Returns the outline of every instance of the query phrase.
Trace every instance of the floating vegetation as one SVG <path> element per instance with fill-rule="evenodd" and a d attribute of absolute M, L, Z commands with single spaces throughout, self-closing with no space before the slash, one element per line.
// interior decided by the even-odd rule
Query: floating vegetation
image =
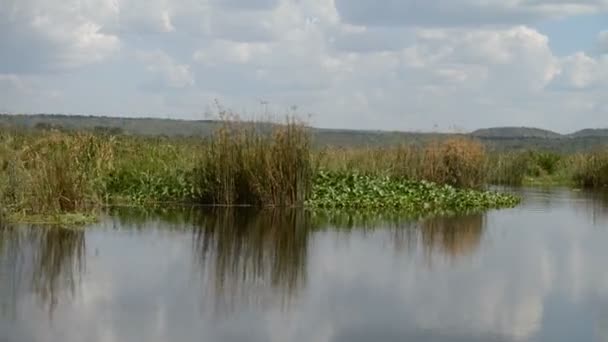
<path fill-rule="evenodd" d="M 311 197 L 307 203 L 313 208 L 334 209 L 373 209 L 396 210 L 414 213 L 440 213 L 480 211 L 494 208 L 511 207 L 519 204 L 519 199 L 512 195 L 486 191 L 459 189 L 449 185 L 439 185 L 425 181 L 412 181 L 384 176 L 375 176 L 329 172 L 318 172 Z"/>
<path fill-rule="evenodd" d="M 279 124 L 266 124 L 227 120 L 208 139 L 119 136 L 104 133 L 49 131 L 0 132 L 0 206 L 7 221 L 43 224 L 86 224 L 93 221 L 101 208 L 111 205 L 201 204 L 214 206 L 295 207 L 329 208 L 333 209 L 362 208 L 370 210 L 394 210 L 423 215 L 447 212 L 475 211 L 515 205 L 518 201 L 513 196 L 465 189 L 481 189 L 486 183 L 486 151 L 481 143 L 465 138 L 450 139 L 421 146 L 399 146 L 389 149 L 316 150 L 312 148 L 311 136 L 306 126 L 292 119 Z M 547 168 L 553 168 L 554 161 L 546 159 Z"/>

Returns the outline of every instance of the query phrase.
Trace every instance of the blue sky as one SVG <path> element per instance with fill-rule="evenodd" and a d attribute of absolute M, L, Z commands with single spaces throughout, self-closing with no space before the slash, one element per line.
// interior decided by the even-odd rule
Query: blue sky
<path fill-rule="evenodd" d="M 301 117 L 310 117 L 311 124 L 322 127 L 403 130 L 468 130 L 497 125 L 534 126 L 566 132 L 585 127 L 608 127 L 608 105 L 604 99 L 608 93 L 608 0 L 437 0 L 433 1 L 393 0 L 235 0 L 0 0 L 0 111 L 19 113 L 45 112 L 123 116 L 199 118 L 212 111 L 215 101 L 246 116 L 262 113 L 261 100 L 267 101 L 270 112 L 279 116 L 296 104 Z"/>
<path fill-rule="evenodd" d="M 598 34 L 604 30 L 608 30 L 608 14 L 603 13 L 601 14 L 579 15 L 557 19 L 547 20 L 536 25 L 539 31 L 549 37 L 550 46 L 556 55 L 561 56 L 565 56 L 573 54 L 580 51 L 588 51 L 591 53 L 596 53 Z"/>

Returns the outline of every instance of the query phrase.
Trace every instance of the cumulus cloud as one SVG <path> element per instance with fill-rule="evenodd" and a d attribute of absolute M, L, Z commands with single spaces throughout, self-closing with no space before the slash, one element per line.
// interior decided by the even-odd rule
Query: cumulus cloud
<path fill-rule="evenodd" d="M 490 125 L 538 125 L 560 130 L 571 128 L 571 113 L 587 119 L 577 124 L 591 126 L 602 112 L 601 90 L 605 86 L 605 55 L 608 50 L 608 35 L 598 33 L 598 48 L 584 47 L 569 56 L 558 56 L 552 49 L 552 40 L 561 39 L 537 28 L 534 23 L 584 13 L 606 13 L 606 0 L 531 0 L 395 1 L 346 0 L 232 0 L 226 1 L 214 0 L 100 0 L 78 1 L 6 0 L 0 10 L 0 74 L 5 74 L 4 87 L 10 79 L 46 74 L 42 83 L 34 82 L 40 91 L 63 93 L 67 100 L 57 107 L 58 101 L 47 101 L 49 112 L 61 110 L 79 112 L 87 108 L 123 113 L 154 115 L 169 111 L 182 113 L 184 118 L 218 98 L 226 101 L 225 105 L 239 109 L 258 106 L 261 97 L 279 109 L 295 105 L 307 113 L 314 113 L 312 124 L 330 127 L 412 129 L 447 129 L 451 126 L 473 128 Z M 90 77 L 102 75 L 104 83 L 110 90 L 120 83 L 120 94 L 142 102 L 136 106 L 131 102 L 121 110 L 120 100 L 109 90 L 104 101 L 94 102 L 94 96 L 82 96 L 81 91 L 101 82 Z M 3 106 L 12 111 L 22 111 L 31 108 L 11 95 Z M 11 81 L 13 96 L 21 90 Z"/>
<path fill-rule="evenodd" d="M 566 57 L 561 61 L 561 71 L 559 76 L 554 83 L 556 87 L 577 89 L 578 90 L 583 90 L 608 85 L 608 57 L 604 56 L 594 58 L 582 52 Z"/>
<path fill-rule="evenodd" d="M 102 61 L 118 50 L 120 41 L 116 36 L 101 33 L 101 23 L 93 13 L 82 7 L 80 1 L 64 1 L 54 4 L 38 0 L 6 0 L 0 8 L 0 73 L 21 73 L 51 71 L 74 68 Z M 108 4 L 103 1 L 92 1 L 90 5 L 101 13 L 106 12 Z"/>
<path fill-rule="evenodd" d="M 234 9 L 261 10 L 268 10 L 273 9 L 279 4 L 279 0 L 211 0 L 212 3 L 218 6 L 226 8 Z"/>
<path fill-rule="evenodd" d="M 172 88 L 183 88 L 195 85 L 195 81 L 189 65 L 176 63 L 170 56 L 161 51 L 157 50 L 158 51 L 146 52 L 139 52 L 137 55 L 138 60 L 145 65 L 148 71 L 158 76 L 163 83 L 162 85 Z"/>

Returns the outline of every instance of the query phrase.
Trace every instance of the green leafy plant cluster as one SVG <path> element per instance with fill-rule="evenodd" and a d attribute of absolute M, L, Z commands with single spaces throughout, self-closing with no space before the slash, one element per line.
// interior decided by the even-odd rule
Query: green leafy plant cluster
<path fill-rule="evenodd" d="M 459 189 L 449 185 L 439 185 L 425 181 L 413 181 L 385 176 L 374 176 L 351 173 L 319 172 L 316 177 L 311 197 L 307 202 L 311 207 L 327 209 L 378 209 L 397 210 L 414 213 L 432 213 L 469 212 L 504 207 L 511 207 L 519 203 L 519 199 L 511 195 L 487 191 Z"/>
<path fill-rule="evenodd" d="M 98 213 L 101 207 L 114 204 L 147 205 L 162 203 L 183 203 L 226 206 L 243 205 L 266 207 L 359 208 L 425 213 L 449 211 L 466 211 L 514 205 L 516 199 L 490 192 L 463 190 L 467 188 L 482 188 L 484 183 L 485 150 L 478 142 L 462 139 L 455 139 L 420 147 L 401 146 L 391 150 L 333 150 L 329 153 L 313 149 L 309 129 L 293 119 L 284 123 L 270 126 L 238 121 L 227 121 L 207 140 L 102 134 L 48 130 L 16 132 L 0 132 L 0 209 L 8 220 L 43 222 L 45 218 L 58 222 L 60 215 L 68 215 L 70 223 L 78 217 L 87 222 Z"/>

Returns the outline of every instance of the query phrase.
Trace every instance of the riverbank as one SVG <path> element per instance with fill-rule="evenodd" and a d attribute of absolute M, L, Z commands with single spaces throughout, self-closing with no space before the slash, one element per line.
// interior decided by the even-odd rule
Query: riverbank
<path fill-rule="evenodd" d="M 334 208 L 391 209 L 420 215 L 444 212 L 474 211 L 515 205 L 518 200 L 511 196 L 482 191 L 484 184 L 485 152 L 479 143 L 463 139 L 456 139 L 421 147 L 401 147 L 381 152 L 375 150 L 313 149 L 310 135 L 305 126 L 293 120 L 287 120 L 284 124 L 262 129 L 254 123 L 228 122 L 209 139 L 201 140 L 155 137 L 149 138 L 103 134 L 64 132 L 54 130 L 44 131 L 2 132 L 0 136 L 0 203 L 6 221 L 68 224 L 89 223 L 103 207 L 111 205 L 145 205 L 162 203 L 229 206 Z M 367 163 L 359 162 L 363 156 Z"/>

